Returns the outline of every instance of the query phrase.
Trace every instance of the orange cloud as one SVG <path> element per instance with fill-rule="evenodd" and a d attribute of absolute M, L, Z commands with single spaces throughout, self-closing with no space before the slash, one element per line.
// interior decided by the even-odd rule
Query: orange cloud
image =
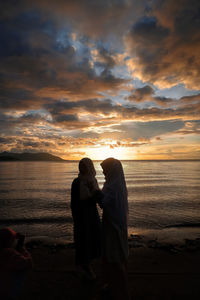
<path fill-rule="evenodd" d="M 145 81 L 151 82 L 161 88 L 170 87 L 179 83 L 184 83 L 189 88 L 200 90 L 200 65 L 199 56 L 200 50 L 199 39 L 200 39 L 198 11 L 199 11 L 199 1 L 190 2 L 186 1 L 177 2 L 172 0 L 164 1 L 156 0 L 152 5 L 151 13 L 148 16 L 142 17 L 134 24 L 127 37 L 127 43 L 129 51 L 134 57 L 132 60 L 132 68 L 134 75 Z"/>

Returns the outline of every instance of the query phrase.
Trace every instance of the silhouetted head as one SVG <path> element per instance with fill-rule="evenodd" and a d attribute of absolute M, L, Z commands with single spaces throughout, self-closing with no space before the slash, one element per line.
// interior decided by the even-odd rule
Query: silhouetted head
<path fill-rule="evenodd" d="M 0 229 L 0 249 L 8 248 L 12 247 L 13 242 L 15 241 L 17 233 L 16 235 L 16 233 L 13 229 L 9 228 L 4 228 Z"/>
<path fill-rule="evenodd" d="M 95 176 L 96 174 L 96 173 L 92 160 L 88 158 L 84 158 L 80 160 L 79 165 L 79 170 L 81 175 L 86 175 Z"/>
<path fill-rule="evenodd" d="M 101 164 L 102 169 L 105 176 L 106 180 L 113 180 L 118 177 L 121 176 L 124 178 L 124 174 L 122 165 L 120 161 L 116 159 L 111 157 L 104 160 Z"/>
<path fill-rule="evenodd" d="M 111 157 L 112 158 L 108 158 L 106 159 L 100 164 L 103 170 L 104 175 L 106 176 L 106 174 L 108 174 L 112 168 L 112 167 L 116 160 L 115 159 Z"/>

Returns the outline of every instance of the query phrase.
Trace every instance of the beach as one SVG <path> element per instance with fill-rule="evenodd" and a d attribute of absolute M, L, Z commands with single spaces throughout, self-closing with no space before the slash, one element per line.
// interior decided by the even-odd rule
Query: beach
<path fill-rule="evenodd" d="M 127 182 L 129 205 L 129 246 L 128 277 L 131 299 L 200 299 L 200 249 L 199 245 L 200 237 L 199 225 L 200 221 L 199 208 L 200 162 L 146 162 L 129 162 L 123 161 L 123 165 Z M 1 162 L 0 183 L 1 227 L 10 227 L 26 236 L 26 244 L 33 257 L 34 267 L 28 276 L 19 300 L 39 300 L 47 299 L 52 300 L 101 299 L 100 291 L 103 283 L 101 268 L 101 261 L 95 261 L 93 268 L 98 277 L 94 283 L 86 281 L 77 271 L 74 264 L 73 227 L 70 205 L 70 190 L 72 181 L 77 175 L 77 162 L 60 163 L 48 162 Z M 105 180 L 98 161 L 94 163 L 97 171 L 97 179 L 101 189 Z"/>
<path fill-rule="evenodd" d="M 128 280 L 131 299 L 200 299 L 200 238 L 192 240 L 186 239 L 181 243 L 161 243 L 156 239 L 147 239 L 142 236 L 136 235 L 131 235 L 129 240 Z M 93 282 L 86 280 L 76 269 L 74 263 L 74 255 L 75 255 L 73 243 L 63 244 L 56 244 L 51 242 L 34 240 L 27 243 L 27 247 L 32 254 L 34 265 L 33 269 L 28 275 L 22 292 L 18 300 L 38 300 L 43 299 L 58 300 L 85 299 L 92 300 L 107 299 L 102 297 L 101 292 L 103 281 L 101 270 L 101 260 L 93 262 L 93 268 L 98 278 Z"/>

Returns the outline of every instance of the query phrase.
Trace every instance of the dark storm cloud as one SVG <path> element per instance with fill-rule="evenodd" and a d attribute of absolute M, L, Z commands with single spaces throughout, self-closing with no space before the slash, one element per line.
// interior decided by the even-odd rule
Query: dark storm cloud
<path fill-rule="evenodd" d="M 105 64 L 105 68 L 111 68 L 111 67 L 115 66 L 115 62 L 113 58 L 111 53 L 103 47 L 102 46 L 97 50 L 99 50 L 99 54 L 103 60 Z"/>
<path fill-rule="evenodd" d="M 131 19 L 135 18 L 139 14 L 146 9 L 147 0 L 142 0 L 138 1 L 132 0 L 133 1 L 119 0 L 93 0 L 95 1 L 87 0 L 67 0 L 69 1 L 61 0 L 42 0 L 38 3 L 35 1 L 29 1 L 29 5 L 39 8 L 46 13 L 50 13 L 54 12 L 54 18 L 58 23 L 62 22 L 69 22 L 77 30 L 93 38 L 106 38 L 104 37 L 111 34 L 115 34 L 118 36 L 123 35 L 125 30 L 129 24 Z"/>
<path fill-rule="evenodd" d="M 52 96 L 57 99 L 70 96 L 79 97 L 85 95 L 91 98 L 97 95 L 97 93 L 107 89 L 117 88 L 124 82 L 122 79 L 114 77 L 110 70 L 115 64 L 113 57 L 114 52 L 109 51 L 104 47 L 100 43 L 98 47 L 100 60 L 94 63 L 104 68 L 102 72 L 98 77 L 89 62 L 89 51 L 80 61 L 70 39 L 70 27 L 65 27 L 64 35 L 58 36 L 61 28 L 55 21 L 55 15 L 62 13 L 68 15 L 82 10 L 87 14 L 100 15 L 109 10 L 113 12 L 109 15 L 115 16 L 115 10 L 123 9 L 125 13 L 134 8 L 141 12 L 141 4 L 137 6 L 135 2 L 131 5 L 123 1 L 104 2 L 96 1 L 91 5 L 90 1 L 85 1 L 84 4 L 79 1 L 74 2 L 70 1 L 49 2 L 43 1 L 40 4 L 29 1 L 29 8 L 24 1 L 20 1 L 18 5 L 25 8 L 21 11 L 17 8 L 13 9 L 14 2 L 10 2 L 11 5 L 2 4 L 4 9 L 1 20 L 2 32 L 1 54 L 5 56 L 1 66 L 2 90 L 6 95 L 2 100 L 2 107 L 29 108 L 38 107 L 42 102 L 46 102 Z M 158 68 L 154 61 L 160 58 L 161 53 L 165 55 L 164 46 L 166 44 L 161 41 L 166 39 L 171 33 L 170 29 L 163 25 L 159 21 L 162 17 L 148 16 L 140 18 L 133 26 L 129 36 L 130 40 L 133 40 L 139 58 L 149 61 L 145 68 Z M 137 101 L 151 95 L 151 87 L 146 86 L 139 91 L 139 89 L 128 99 Z M 164 104 L 166 99 L 162 98 L 154 97 L 154 100 Z M 51 10 L 50 18 L 45 12 Z M 156 7 L 153 7 L 152 14 L 156 11 Z M 148 70 L 144 70 L 145 74 L 148 74 Z M 179 27 L 176 32 L 181 31 Z M 108 14 L 103 17 L 107 18 Z"/>
<path fill-rule="evenodd" d="M 133 38 L 134 39 L 139 42 L 143 42 L 150 43 L 151 46 L 153 41 L 153 46 L 157 45 L 157 46 L 169 36 L 170 31 L 166 28 L 159 24 L 157 19 L 154 17 L 150 17 L 144 16 L 139 19 L 133 26 L 132 31 L 131 29 L 130 34 Z"/>
<path fill-rule="evenodd" d="M 44 107 L 53 115 L 55 115 L 69 111 L 73 112 L 77 111 L 81 111 L 81 109 L 83 109 L 88 112 L 92 113 L 96 113 L 100 112 L 106 114 L 104 115 L 109 114 L 113 111 L 115 111 L 115 107 L 110 99 L 99 100 L 97 99 L 89 99 L 91 100 L 73 101 L 67 101 L 69 100 L 63 101 L 58 101 L 50 104 L 46 104 Z"/>
<path fill-rule="evenodd" d="M 15 115 L 13 112 L 13 115 L 9 114 L 9 115 L 2 113 L 0 113 L 0 125 L 1 131 L 0 129 L 0 134 L 3 134 L 3 136 L 9 134 L 7 135 L 17 134 L 15 133 L 19 132 L 19 134 L 24 134 L 24 131 L 28 130 L 26 129 L 33 130 L 34 126 L 36 126 L 41 123 L 47 123 L 47 119 L 44 115 L 33 113 L 35 114 L 27 113 L 20 115 L 22 116 Z"/>
<path fill-rule="evenodd" d="M 52 119 L 51 121 L 47 121 L 52 125 L 58 125 L 69 130 L 77 129 L 80 128 L 84 129 L 84 128 L 89 126 L 91 124 L 88 122 L 81 122 L 77 116 L 77 115 L 70 114 L 66 114 L 60 113 L 61 114 L 52 115 Z"/>
<path fill-rule="evenodd" d="M 180 82 L 184 83 L 189 87 L 199 89 L 200 71 L 200 59 L 199 61 L 200 46 L 199 42 L 200 38 L 200 33 L 199 29 L 200 25 L 200 3 L 198 0 L 194 1 L 172 1 L 174 0 L 162 1 L 158 0 L 153 2 L 152 3 L 152 9 L 148 16 L 141 17 L 133 26 L 128 36 L 128 42 L 131 52 L 135 56 L 134 61 L 139 71 L 136 73 L 143 79 L 159 85 L 165 87 L 165 85 L 174 85 Z"/>
<path fill-rule="evenodd" d="M 140 88 L 138 88 L 132 91 L 131 95 L 127 97 L 127 100 L 133 101 L 140 102 L 151 99 L 154 94 L 154 90 L 151 86 L 145 85 L 144 87 Z"/>
<path fill-rule="evenodd" d="M 75 115 L 70 115 L 72 114 L 67 115 L 61 114 L 63 115 L 58 115 L 55 119 L 55 121 L 59 123 L 60 122 L 64 122 L 77 121 L 78 119 L 79 118 Z"/>
<path fill-rule="evenodd" d="M 141 103 L 145 101 L 149 101 L 154 102 L 159 105 L 164 107 L 169 106 L 182 106 L 186 105 L 193 103 L 200 103 L 200 94 L 199 94 L 188 96 L 181 97 L 180 99 L 173 99 L 168 97 L 160 96 L 155 96 L 155 92 L 153 88 L 150 86 L 146 85 L 146 86 L 132 90 L 131 93 L 126 99 L 130 101 L 135 102 Z"/>
<path fill-rule="evenodd" d="M 50 101 L 50 99 L 46 98 L 41 98 L 35 95 L 34 92 L 26 89 L 20 88 L 14 88 L 16 89 L 9 88 L 5 89 L 0 83 L 0 108 L 7 110 L 12 109 L 19 109 L 17 110 L 24 109 L 28 109 L 35 108 L 35 109 L 39 108 L 45 103 Z"/>
<path fill-rule="evenodd" d="M 2 98 L 1 107 L 5 108 L 10 106 L 20 108 L 37 107 L 48 98 L 52 97 L 57 98 L 62 98 L 70 95 L 74 97 L 93 97 L 102 91 L 119 87 L 125 80 L 117 78 L 111 73 L 110 69 L 114 66 L 114 62 L 109 51 L 99 46 L 100 50 L 100 54 L 103 61 L 101 74 L 97 75 L 90 62 L 91 59 L 89 47 L 85 42 L 85 50 L 80 53 L 73 45 L 70 26 L 62 28 L 55 24 L 54 18 L 48 17 L 40 11 L 29 9 L 19 12 L 16 8 L 16 15 L 9 15 L 3 14 L 0 20 L 1 34 L 0 47 L 1 65 L 1 84 Z M 81 42 L 84 43 L 84 38 Z"/>
<path fill-rule="evenodd" d="M 182 105 L 185 105 L 183 104 L 187 105 L 191 103 L 200 103 L 200 94 L 195 94 L 197 95 L 190 96 L 186 96 L 182 97 L 179 99 L 179 103 Z"/>
<path fill-rule="evenodd" d="M 95 62 L 95 67 L 103 69 L 102 70 L 101 76 L 105 78 L 111 78 L 112 76 L 111 71 L 110 71 L 115 65 L 116 64 L 114 59 L 113 58 L 111 53 L 102 46 L 99 46 L 98 49 L 98 55 L 99 61 Z"/>
<path fill-rule="evenodd" d="M 165 50 L 163 44 L 169 35 L 169 30 L 158 23 L 158 20 L 154 17 L 148 17 L 146 16 L 141 18 L 138 22 L 134 24 L 129 34 L 129 39 L 131 48 L 132 48 L 136 55 L 136 57 L 139 61 L 139 63 L 143 68 L 143 73 L 152 75 L 157 74 L 159 66 L 162 62 L 162 59 L 165 54 Z"/>
<path fill-rule="evenodd" d="M 156 96 L 152 98 L 152 101 L 161 106 L 166 107 L 166 106 L 169 107 L 171 105 L 176 105 L 178 101 L 177 101 L 173 99 L 168 98 L 163 96 L 164 97 Z"/>
<path fill-rule="evenodd" d="M 104 126 L 112 126 L 112 122 L 117 123 L 127 120 L 132 121 L 174 120 L 172 119 L 187 120 L 199 120 L 200 108 L 199 102 L 189 102 L 187 97 L 187 103 L 173 108 L 160 108 L 156 107 L 146 108 L 138 108 L 134 106 L 124 106 L 115 104 L 109 99 L 102 100 L 94 99 L 78 101 L 56 101 L 43 105 L 43 112 L 28 112 L 18 115 L 14 113 L 12 114 L 1 114 L 0 117 L 1 131 L 5 134 L 15 134 L 19 131 L 24 132 L 25 128 L 31 131 L 36 126 L 34 134 L 40 135 L 41 126 L 60 126 L 61 129 L 74 130 L 74 129 L 79 130 L 89 128 L 91 127 L 96 128 Z M 83 112 L 88 114 L 87 122 L 78 116 Z"/>
<path fill-rule="evenodd" d="M 59 116 L 65 115 L 74 114 L 78 116 L 83 111 L 92 115 L 96 117 L 95 121 L 91 121 L 87 123 L 83 123 L 89 127 L 90 126 L 100 127 L 104 125 L 109 124 L 112 122 L 117 122 L 128 119 L 134 121 L 139 120 L 137 121 L 144 120 L 144 121 L 151 120 L 164 120 L 177 119 L 184 120 L 191 119 L 198 120 L 200 112 L 200 103 L 192 101 L 198 97 L 191 96 L 191 102 L 187 96 L 187 104 L 185 104 L 185 100 L 182 101 L 182 97 L 179 101 L 163 97 L 155 97 L 151 99 L 164 107 L 168 103 L 175 103 L 174 108 L 166 108 L 160 107 L 140 108 L 133 106 L 126 106 L 118 105 L 114 103 L 108 99 L 100 100 L 96 99 L 84 100 L 77 102 L 69 101 L 67 100 L 63 101 L 59 101 L 49 104 L 45 105 L 45 109 L 51 114 L 55 123 Z M 76 124 L 80 128 L 80 120 L 77 120 Z M 109 117 L 113 115 L 114 113 L 115 117 Z"/>
<path fill-rule="evenodd" d="M 146 119 L 153 120 L 154 118 L 158 120 L 162 120 L 173 119 L 177 118 L 184 119 L 190 118 L 193 119 L 197 119 L 199 118 L 200 108 L 199 104 L 195 105 L 191 105 L 184 108 L 176 109 L 169 108 L 165 109 L 153 108 L 137 110 L 136 115 L 139 119 L 140 115 L 145 121 L 145 117 L 146 115 Z"/>

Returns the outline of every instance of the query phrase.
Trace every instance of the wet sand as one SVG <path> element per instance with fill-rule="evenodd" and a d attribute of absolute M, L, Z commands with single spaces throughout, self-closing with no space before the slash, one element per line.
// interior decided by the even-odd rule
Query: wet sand
<path fill-rule="evenodd" d="M 130 251 L 128 267 L 128 277 L 131 299 L 200 299 L 200 239 L 192 240 L 186 240 L 180 245 L 161 243 L 156 240 L 146 240 L 139 236 L 132 236 L 129 240 Z M 93 268 L 97 276 L 96 282 L 91 282 L 85 279 L 76 269 L 74 265 L 74 251 L 73 244 L 61 245 L 52 244 L 52 245 L 34 241 L 28 243 L 27 246 L 32 254 L 34 263 L 34 268 L 29 274 L 19 300 L 42 300 L 46 299 L 53 300 L 67 300 L 90 299 L 97 300 L 102 299 L 100 292 L 102 286 L 101 265 L 101 261 L 94 261 Z"/>

